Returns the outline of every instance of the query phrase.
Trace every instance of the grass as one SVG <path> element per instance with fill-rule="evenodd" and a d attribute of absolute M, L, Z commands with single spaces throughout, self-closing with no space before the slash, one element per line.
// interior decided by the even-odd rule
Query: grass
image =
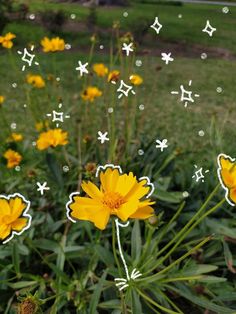
<path fill-rule="evenodd" d="M 160 39 L 165 40 L 185 42 L 188 44 L 195 44 L 207 47 L 218 47 L 227 49 L 233 53 L 236 53 L 236 29 L 235 25 L 236 7 L 230 7 L 230 13 L 224 14 L 221 6 L 193 4 L 186 4 L 179 6 L 173 5 L 149 4 L 135 3 L 129 7 L 121 8 L 97 8 L 97 26 L 107 29 L 111 28 L 114 21 L 120 21 L 123 30 L 138 29 L 143 25 L 150 25 L 154 21 L 154 17 L 158 16 L 161 22 L 164 26 L 160 34 Z M 75 4 L 67 3 L 56 3 L 39 0 L 28 2 L 31 12 L 41 12 L 45 10 L 61 10 L 65 12 L 68 17 L 73 13 L 78 21 L 85 21 L 90 9 Z M 207 19 L 212 21 L 213 26 L 217 28 L 217 31 L 212 38 L 201 32 L 205 25 Z M 157 37 L 153 35 L 149 43 L 156 42 Z M 128 17 L 123 16 L 124 11 L 128 13 Z M 180 13 L 182 18 L 177 18 Z M 149 33 L 154 33 L 151 29 Z"/>
<path fill-rule="evenodd" d="M 138 114 L 144 115 L 148 122 L 141 131 L 147 134 L 147 138 L 168 138 L 169 143 L 187 153 L 188 159 L 191 155 L 200 160 L 204 154 L 207 161 L 211 150 L 213 156 L 223 151 L 229 154 L 233 152 L 232 143 L 235 133 L 233 128 L 236 117 L 234 110 L 234 73 L 236 69 L 236 64 L 221 60 L 210 60 L 176 58 L 174 62 L 167 66 L 163 65 L 160 58 L 146 56 L 137 58 L 143 61 L 142 67 L 137 67 L 135 72 L 143 75 L 144 83 L 138 95 L 137 106 L 144 104 L 146 109 Z M 70 103 L 75 95 L 79 95 L 81 87 L 80 81 L 74 79 L 76 75 L 75 68 L 78 60 L 87 60 L 85 55 L 72 52 L 66 52 L 67 58 L 60 54 L 55 56 L 56 72 L 61 79 L 61 87 L 63 91 L 66 103 Z M 15 73 L 10 71 L 5 74 L 5 78 L 1 85 L 1 92 L 7 95 L 6 108 L 9 112 L 7 118 L 10 124 L 12 108 L 15 101 L 24 104 L 26 100 L 23 95 L 21 90 L 14 90 L 9 82 L 15 82 Z M 193 80 L 192 90 L 200 94 L 200 98 L 186 108 L 179 100 L 178 96 L 171 95 L 171 90 L 179 90 L 180 84 L 184 84 L 187 89 L 188 80 Z M 53 72 L 53 66 L 49 62 L 50 57 L 43 54 L 38 55 L 43 72 L 49 74 Z M 99 44 L 96 49 L 97 53 L 93 60 L 107 62 L 107 56 L 99 53 Z M 41 119 L 45 117 L 46 104 L 41 104 L 38 118 Z M 4 68 L 6 55 L 0 57 L 1 75 L 4 75 Z M 204 130 L 205 135 L 202 139 L 198 134 L 199 130 Z M 102 119 L 96 126 L 96 129 L 102 128 Z M 20 72 L 21 80 L 25 80 L 25 74 Z M 222 88 L 222 93 L 217 93 L 217 86 Z M 92 135 L 96 130 L 91 128 L 88 132 Z M 163 68 L 159 71 L 155 70 L 161 64 Z M 38 73 L 37 67 L 32 72 Z M 97 85 L 102 84 L 98 79 Z M 104 115 L 101 110 L 99 116 Z M 117 101 L 115 106 L 119 106 Z M 15 118 L 17 123 L 17 114 Z"/>
<path fill-rule="evenodd" d="M 98 29 L 99 34 L 112 27 L 113 19 L 121 20 L 122 34 L 139 24 L 142 15 L 150 21 L 157 13 L 164 25 L 160 38 L 150 31 L 142 45 L 137 47 L 137 55 L 110 60 L 109 51 L 112 43 L 116 54 L 117 43 L 110 40 L 110 31 L 98 38 L 93 55 L 88 54 L 92 31 L 76 29 L 71 35 L 67 29 L 58 34 L 73 45 L 71 50 L 53 54 L 43 54 L 39 48 L 40 39 L 45 35 L 54 36 L 32 21 L 15 22 L 7 25 L 6 30 L 17 34 L 16 44 L 9 54 L 4 50 L 0 55 L 0 94 L 5 96 L 6 100 L 0 108 L 1 145 L 0 150 L 1 156 L 10 144 L 24 156 L 20 171 L 7 169 L 3 158 L 0 169 L 1 180 L 0 188 L 6 195 L 19 190 L 31 202 L 32 228 L 0 249 L 0 312 L 15 314 L 17 301 L 27 304 L 35 299 L 46 313 L 111 313 L 114 309 L 120 313 L 157 313 L 161 310 L 167 313 L 201 312 L 208 310 L 218 313 L 235 314 L 235 283 L 232 274 L 236 266 L 234 249 L 235 235 L 235 214 L 225 200 L 223 190 L 219 187 L 216 171 L 216 157 L 221 151 L 234 157 L 235 122 L 236 116 L 235 109 L 234 74 L 236 70 L 235 60 L 215 58 L 209 53 L 205 61 L 199 55 L 211 46 L 235 51 L 234 9 L 227 15 L 222 13 L 220 7 L 195 5 L 173 6 L 137 4 L 128 8 L 98 9 Z M 66 218 L 65 207 L 69 194 L 79 188 L 82 180 L 90 180 L 97 183 L 93 172 L 85 169 L 87 163 L 104 164 L 111 161 L 120 165 L 124 171 L 133 171 L 137 177 L 148 175 L 156 186 L 152 197 L 156 202 L 157 220 L 133 223 L 121 232 L 125 256 L 129 267 L 137 267 L 144 275 L 120 295 L 114 284 L 114 277 L 120 277 L 117 244 L 111 224 L 102 232 L 88 222 L 70 224 Z M 57 109 L 57 104 L 62 101 L 64 113 L 69 113 L 71 117 L 63 123 L 62 128 L 69 132 L 69 144 L 46 152 L 39 151 L 31 145 L 38 137 L 34 123 L 48 118 L 46 114 Z M 101 62 L 114 69 L 121 69 L 123 79 L 127 82 L 130 74 L 137 73 L 143 77 L 145 83 L 135 88 L 136 94 L 120 100 L 116 99 L 118 85 L 107 84 L 106 78 L 98 78 L 93 73 L 81 79 L 75 70 L 78 60 L 91 64 Z M 84 21 L 89 9 L 71 4 L 57 4 L 44 1 L 29 1 L 32 12 L 60 8 Z M 186 48 L 198 43 L 200 47 L 198 58 L 191 55 L 187 58 L 176 51 L 172 51 L 175 61 L 166 66 L 161 59 L 161 52 L 169 49 L 168 44 L 181 41 Z M 28 41 L 35 42 L 37 60 L 41 64 L 21 72 L 22 63 L 16 51 L 24 48 Z M 189 80 L 193 80 L 191 89 L 201 96 L 186 108 L 171 91 L 179 90 L 181 83 L 187 88 Z M 86 103 L 81 100 L 81 92 L 88 84 L 97 85 L 104 94 L 93 103 Z M 28 72 L 42 75 L 46 82 L 46 87 L 40 90 L 33 89 L 24 81 Z M 194 164 L 210 170 L 204 182 L 195 183 L 193 179 Z M 201 30 L 206 18 L 213 20 L 217 30 L 216 36 L 209 38 Z M 11 123 L 16 123 L 15 131 L 23 134 L 25 141 L 15 144 L 5 142 L 11 132 Z M 36 183 L 46 181 L 51 189 L 42 197 L 36 191 Z M 102 146 L 97 139 L 98 130 L 109 132 L 110 141 Z M 168 140 L 169 147 L 162 152 L 154 147 L 156 138 Z M 143 62 L 141 67 L 134 65 L 137 58 Z M 63 172 L 63 165 L 69 165 L 69 172 Z M 183 191 L 188 191 L 191 197 L 184 198 Z M 113 107 L 114 114 L 108 114 L 108 107 Z M 205 136 L 199 137 L 199 130 L 204 130 Z M 143 149 L 144 155 L 138 155 L 138 149 Z M 128 18 L 123 17 L 124 10 L 129 13 Z M 99 48 L 100 44 L 105 46 L 104 51 Z M 222 87 L 222 93 L 217 92 L 218 87 Z M 145 110 L 138 110 L 142 103 Z M 13 88 L 12 83 L 17 83 L 17 88 Z"/>

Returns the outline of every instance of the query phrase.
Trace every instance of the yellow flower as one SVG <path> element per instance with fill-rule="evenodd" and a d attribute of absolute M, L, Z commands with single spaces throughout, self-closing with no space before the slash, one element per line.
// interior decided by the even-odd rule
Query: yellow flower
<path fill-rule="evenodd" d="M 69 217 L 73 222 L 76 219 L 92 221 L 98 229 L 104 230 L 105 229 L 111 215 L 117 216 L 123 221 L 127 221 L 129 218 L 144 219 L 148 218 L 154 215 L 154 210 L 150 205 L 155 204 L 146 198 L 150 191 L 150 184 L 148 178 L 143 178 L 142 180 L 138 181 L 131 171 L 129 174 L 121 174 L 117 168 L 106 168 L 106 166 L 100 174 L 100 180 L 101 184 L 99 188 L 91 182 L 82 182 L 82 188 L 87 195 L 86 197 L 82 197 L 74 192 L 71 196 L 71 201 L 67 204 L 67 208 Z"/>
<path fill-rule="evenodd" d="M 5 97 L 1 95 L 0 96 L 0 105 L 3 104 L 4 100 L 5 102 Z"/>
<path fill-rule="evenodd" d="M 3 156 L 6 160 L 7 158 L 7 168 L 13 168 L 19 165 L 22 160 L 22 156 L 17 152 L 11 149 L 8 149 L 4 154 Z"/>
<path fill-rule="evenodd" d="M 34 75 L 28 74 L 30 75 L 27 75 L 26 79 L 27 83 L 33 85 L 35 87 L 40 89 L 41 88 L 45 87 L 45 82 L 43 78 L 39 75 Z"/>
<path fill-rule="evenodd" d="M 19 142 L 23 140 L 23 138 L 22 134 L 18 133 L 12 133 L 10 137 L 8 139 L 9 142 L 15 141 L 13 142 Z"/>
<path fill-rule="evenodd" d="M 49 122 L 47 121 L 39 121 L 41 122 L 37 122 L 35 125 L 35 129 L 39 132 L 43 129 L 45 128 L 46 130 L 49 126 Z"/>
<path fill-rule="evenodd" d="M 142 77 L 136 74 L 134 74 L 129 77 L 129 78 L 132 84 L 135 85 L 140 85 L 144 82 L 143 81 Z"/>
<path fill-rule="evenodd" d="M 88 101 L 93 102 L 96 97 L 100 97 L 102 94 L 102 92 L 96 87 L 90 86 L 88 87 L 83 91 L 81 95 L 82 99 Z"/>
<path fill-rule="evenodd" d="M 38 149 L 40 150 L 44 150 L 50 147 L 55 147 L 61 145 L 66 145 L 68 142 L 67 136 L 68 138 L 68 133 L 63 131 L 60 129 L 51 129 L 46 132 L 41 133 L 36 143 Z"/>
<path fill-rule="evenodd" d="M 13 45 L 12 38 L 13 40 L 16 36 L 12 33 L 8 32 L 10 33 L 8 33 L 4 36 L 0 36 L 0 43 L 2 46 L 3 47 L 9 49 L 11 49 Z"/>
<path fill-rule="evenodd" d="M 65 44 L 64 40 L 57 37 L 50 39 L 47 37 L 45 37 L 41 40 L 41 44 L 43 48 L 44 53 L 45 52 L 50 52 L 63 51 L 65 48 Z"/>
<path fill-rule="evenodd" d="M 97 63 L 93 65 L 93 71 L 100 77 L 105 77 L 103 76 L 107 75 L 108 71 L 108 68 L 102 63 Z"/>
<path fill-rule="evenodd" d="M 12 239 L 14 235 L 19 235 L 29 227 L 31 222 L 31 216 L 25 213 L 29 210 L 30 203 L 24 199 L 21 195 L 16 193 L 16 194 L 8 196 L 9 197 L 0 196 L 0 209 L 1 207 L 0 215 L 0 239 L 5 243 Z"/>
<path fill-rule="evenodd" d="M 218 171 L 218 175 L 221 183 L 223 187 L 226 191 L 226 198 L 228 202 L 232 205 L 236 205 L 236 160 L 230 157 L 223 154 L 220 154 L 218 158 L 218 164 L 219 166 Z"/>
<path fill-rule="evenodd" d="M 108 82 L 116 82 L 119 80 L 120 72 L 118 70 L 115 70 L 111 71 L 108 75 Z"/>

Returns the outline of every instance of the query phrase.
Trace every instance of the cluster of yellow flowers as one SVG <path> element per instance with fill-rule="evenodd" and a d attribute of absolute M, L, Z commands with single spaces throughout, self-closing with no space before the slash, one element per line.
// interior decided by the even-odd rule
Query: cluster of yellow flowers
<path fill-rule="evenodd" d="M 93 102 L 95 99 L 96 98 L 101 96 L 102 94 L 102 92 L 96 87 L 92 86 L 88 86 L 81 94 L 81 96 L 83 100 Z"/>
<path fill-rule="evenodd" d="M 41 44 L 43 48 L 43 51 L 47 53 L 47 52 L 51 52 L 62 51 L 65 49 L 65 44 L 64 40 L 58 37 L 57 37 L 50 39 L 47 37 L 45 37 L 41 40 Z M 1 44 L 3 48 L 10 49 L 13 47 L 13 39 L 16 38 L 16 35 L 10 32 L 2 36 L 0 36 L 0 44 Z"/>
<path fill-rule="evenodd" d="M 48 37 L 44 37 L 41 41 L 41 44 L 43 48 L 43 51 L 47 53 L 47 52 L 51 52 L 62 51 L 65 49 L 65 44 L 64 40 L 58 37 L 57 37 L 50 39 Z"/>
<path fill-rule="evenodd" d="M 11 49 L 13 45 L 13 41 L 12 40 L 17 37 L 13 34 L 9 32 L 10 33 L 8 33 L 4 36 L 0 36 L 0 43 L 2 46 L 3 47 L 7 49 Z"/>
<path fill-rule="evenodd" d="M 36 75 L 28 74 L 26 78 L 27 83 L 33 86 L 33 87 L 40 88 L 38 89 L 45 87 L 45 82 L 43 78 L 39 75 Z"/>
<path fill-rule="evenodd" d="M 13 168 L 19 165 L 22 160 L 22 155 L 17 152 L 11 149 L 9 149 L 4 153 L 3 157 L 7 160 L 7 168 Z"/>
<path fill-rule="evenodd" d="M 63 129 L 49 129 L 49 130 L 40 134 L 38 139 L 36 143 L 38 149 L 40 150 L 44 150 L 50 147 L 56 147 L 60 145 L 63 145 L 61 146 L 68 144 L 68 133 L 64 131 L 61 130 Z"/>

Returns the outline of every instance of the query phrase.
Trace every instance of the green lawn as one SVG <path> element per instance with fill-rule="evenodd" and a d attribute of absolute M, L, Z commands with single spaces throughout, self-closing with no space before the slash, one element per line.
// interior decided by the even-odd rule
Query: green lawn
<path fill-rule="evenodd" d="M 151 4 L 134 3 L 130 7 L 112 8 L 97 8 L 97 25 L 106 29 L 112 27 L 113 21 L 120 21 L 122 29 L 131 30 L 136 29 L 141 31 L 143 26 L 150 25 L 154 21 L 154 17 L 158 16 L 161 22 L 164 26 L 160 34 L 160 39 L 165 40 L 185 42 L 188 44 L 196 44 L 205 46 L 216 47 L 227 49 L 235 53 L 236 51 L 236 7 L 230 7 L 230 11 L 227 15 L 222 12 L 222 6 L 191 4 L 185 4 L 181 6 L 173 5 Z M 72 13 L 76 15 L 76 20 L 80 21 L 84 21 L 88 15 L 89 9 L 82 6 L 70 3 L 55 3 L 50 1 L 34 0 L 28 2 L 31 12 L 37 13 L 46 10 L 63 10 L 69 18 Z M 213 38 L 209 38 L 209 36 L 201 31 L 204 27 L 207 19 L 211 21 L 213 26 L 217 28 L 217 32 L 214 34 Z M 158 44 L 158 37 L 153 35 L 151 43 L 154 41 Z M 124 11 L 128 13 L 128 17 L 123 16 Z M 16 1 L 22 4 L 27 1 Z M 177 17 L 182 14 L 182 18 Z M 152 35 L 154 31 L 150 29 Z"/>

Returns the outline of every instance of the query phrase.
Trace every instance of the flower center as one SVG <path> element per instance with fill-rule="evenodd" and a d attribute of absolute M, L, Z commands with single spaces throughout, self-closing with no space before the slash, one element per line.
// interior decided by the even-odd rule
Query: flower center
<path fill-rule="evenodd" d="M 115 192 L 106 192 L 104 195 L 102 203 L 112 210 L 112 213 L 117 211 L 121 205 L 125 203 L 124 199 L 123 198 L 119 193 Z"/>

